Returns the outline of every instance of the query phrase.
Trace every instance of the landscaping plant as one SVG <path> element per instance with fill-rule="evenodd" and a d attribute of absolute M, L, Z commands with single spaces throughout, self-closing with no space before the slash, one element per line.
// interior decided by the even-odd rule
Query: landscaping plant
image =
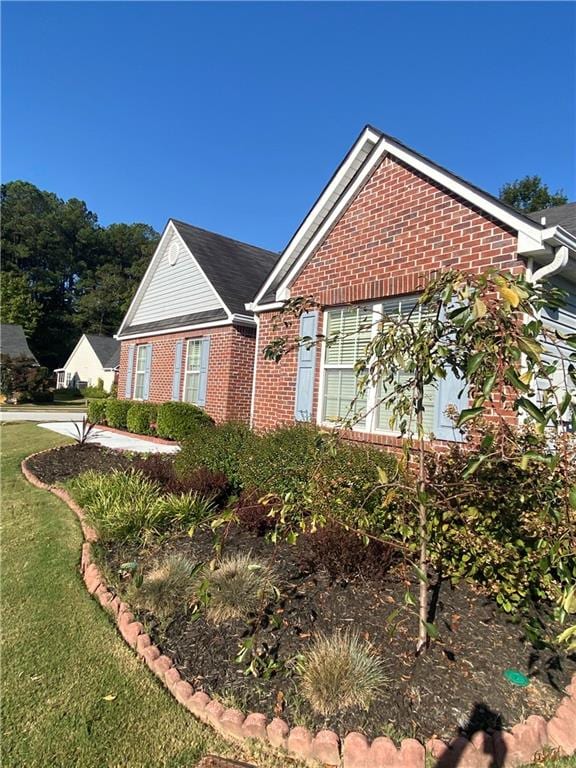
<path fill-rule="evenodd" d="M 241 484 L 239 466 L 241 456 L 256 437 L 245 424 L 238 422 L 228 422 L 220 425 L 205 424 L 200 425 L 185 441 L 180 452 L 176 458 L 175 464 L 177 473 L 183 480 L 202 468 L 208 469 L 212 472 L 225 475 L 232 490 L 238 490 Z"/>
<path fill-rule="evenodd" d="M 156 429 L 159 436 L 165 438 L 177 441 L 182 441 L 193 434 L 199 426 L 213 424 L 213 420 L 204 410 L 197 406 L 190 403 L 180 402 L 167 402 L 160 405 L 158 408 Z"/>
<path fill-rule="evenodd" d="M 84 416 L 81 422 L 72 422 L 73 430 L 74 430 L 72 436 L 80 448 L 84 447 L 94 435 L 93 435 L 96 425 L 92 423 Z"/>
<path fill-rule="evenodd" d="M 109 398 L 105 400 L 106 404 L 106 420 L 108 425 L 114 428 L 122 429 L 126 429 L 128 412 L 134 401 Z"/>
<path fill-rule="evenodd" d="M 206 615 L 208 620 L 216 624 L 221 624 L 234 619 L 246 619 L 261 610 L 278 596 L 278 577 L 271 565 L 248 554 L 236 554 L 224 557 L 214 568 L 207 566 L 202 570 L 197 587 L 197 593 L 201 601 L 206 607 Z"/>
<path fill-rule="evenodd" d="M 168 621 L 178 614 L 185 613 L 194 601 L 194 590 L 196 575 L 202 564 L 194 563 L 184 556 L 175 554 L 167 556 L 158 562 L 149 572 L 144 575 L 140 585 L 132 587 L 130 591 L 132 599 L 137 607 L 151 612 L 163 622 Z"/>
<path fill-rule="evenodd" d="M 382 661 L 367 642 L 361 640 L 358 634 L 353 632 L 338 632 L 331 635 L 320 634 L 315 637 L 310 646 L 299 659 L 297 666 L 299 690 L 315 712 L 325 716 L 352 709 L 367 710 L 387 682 Z"/>
<path fill-rule="evenodd" d="M 89 421 L 93 424 L 106 424 L 106 417 L 107 401 L 104 399 L 96 399 L 94 400 L 89 400 L 87 407 L 87 416 Z"/>
<path fill-rule="evenodd" d="M 128 431 L 136 434 L 147 435 L 154 434 L 155 431 L 152 425 L 155 421 L 157 416 L 157 407 L 155 404 L 142 402 L 134 402 L 127 411 L 126 424 Z"/>
<path fill-rule="evenodd" d="M 434 632 L 428 617 L 428 572 L 430 564 L 431 510 L 432 487 L 426 466 L 429 436 L 424 429 L 425 389 L 454 374 L 468 394 L 469 406 L 456 415 L 455 430 L 470 425 L 482 416 L 503 420 L 502 413 L 511 412 L 533 420 L 538 433 L 561 430 L 566 420 L 576 429 L 575 407 L 568 389 L 575 384 L 574 367 L 560 356 L 556 363 L 546 357 L 544 343 L 558 349 L 559 342 L 576 350 L 576 334 L 561 339 L 544 325 L 539 313 L 545 307 L 557 307 L 562 301 L 558 291 L 530 283 L 522 276 L 490 271 L 484 274 L 470 274 L 448 269 L 431 280 L 408 315 L 385 315 L 379 318 L 370 341 L 355 366 L 360 397 L 369 385 L 381 392 L 375 407 L 382 406 L 391 410 L 390 428 L 396 428 L 405 439 L 402 483 L 381 469 L 380 485 L 385 504 L 393 501 L 395 493 L 401 493 L 415 512 L 417 521 L 417 572 L 420 579 L 418 653 L 425 649 L 428 634 Z M 284 332 L 266 347 L 265 357 L 278 361 L 290 350 L 324 341 L 329 345 L 338 339 L 337 333 L 330 338 L 289 337 L 286 330 L 290 328 L 290 316 L 298 317 L 312 305 L 304 298 L 295 298 L 286 303 L 280 318 Z M 462 470 L 461 479 L 465 481 L 494 458 L 501 448 L 487 435 L 480 443 L 474 445 Z M 557 500 L 569 527 L 575 523 L 576 487 L 566 482 Z M 520 466 L 527 467 L 534 462 L 561 461 L 539 450 L 528 450 L 521 457 Z M 362 416 L 354 401 L 342 426 L 349 429 Z M 562 374 L 563 386 L 557 386 L 554 377 Z"/>

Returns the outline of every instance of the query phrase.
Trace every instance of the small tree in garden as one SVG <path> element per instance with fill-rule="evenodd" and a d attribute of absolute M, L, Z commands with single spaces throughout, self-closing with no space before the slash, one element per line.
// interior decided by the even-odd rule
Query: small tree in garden
<path fill-rule="evenodd" d="M 428 622 L 428 591 L 429 543 L 431 528 L 436 522 L 431 512 L 432 481 L 426 470 L 427 438 L 424 423 L 426 392 L 448 376 L 456 376 L 469 400 L 468 406 L 455 416 L 455 430 L 463 428 L 468 432 L 481 417 L 504 422 L 503 410 L 530 417 L 540 435 L 548 429 L 558 432 L 567 421 L 576 429 L 576 413 L 569 390 L 575 382 L 573 363 L 560 359 L 554 363 L 545 354 L 545 345 L 576 348 L 576 334 L 561 340 L 544 326 L 539 314 L 542 307 L 561 304 L 560 292 L 527 282 L 524 277 L 492 271 L 478 275 L 449 270 L 433 277 L 407 314 L 382 315 L 378 319 L 364 353 L 355 366 L 359 400 L 370 385 L 379 393 L 374 407 L 385 407 L 391 414 L 390 423 L 405 439 L 405 465 L 413 470 L 414 484 L 401 490 L 408 495 L 417 513 L 418 571 L 420 579 L 418 653 L 425 648 L 428 634 L 435 632 Z M 266 347 L 265 357 L 278 361 L 291 349 L 324 341 L 330 346 L 340 337 L 290 337 L 291 319 L 310 309 L 312 302 L 298 297 L 288 302 L 280 314 L 284 332 Z M 474 445 L 460 478 L 461 488 L 453 486 L 449 493 L 465 495 L 465 482 L 486 462 L 507 450 L 505 440 L 496 441 L 493 434 L 489 432 Z M 518 459 L 524 469 L 530 461 L 555 462 L 562 458 L 537 450 L 528 450 Z M 576 505 L 576 488 L 565 483 L 563 502 L 567 516 Z M 356 404 L 352 402 L 348 417 L 340 425 L 348 428 L 367 414 L 357 412 Z M 389 479 L 382 473 L 382 486 L 391 486 Z"/>

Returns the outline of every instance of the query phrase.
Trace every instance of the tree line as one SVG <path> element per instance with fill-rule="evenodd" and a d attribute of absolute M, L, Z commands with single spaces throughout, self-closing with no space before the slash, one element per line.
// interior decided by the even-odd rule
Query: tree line
<path fill-rule="evenodd" d="M 88 209 L 85 202 L 75 197 L 65 201 L 53 193 L 41 190 L 29 182 L 17 180 L 1 185 L 2 230 L 1 234 L 2 268 L 0 316 L 3 323 L 16 323 L 23 326 L 33 352 L 43 365 L 53 368 L 63 365 L 82 333 L 112 334 L 116 332 L 161 236 L 150 226 L 144 223 L 99 225 L 97 215 Z M 538 176 L 528 176 L 501 187 L 500 198 L 525 213 L 568 202 L 562 191 L 552 193 Z"/>

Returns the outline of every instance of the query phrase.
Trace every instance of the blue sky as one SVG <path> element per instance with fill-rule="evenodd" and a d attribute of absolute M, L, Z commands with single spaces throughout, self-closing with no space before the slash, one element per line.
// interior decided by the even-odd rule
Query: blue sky
<path fill-rule="evenodd" d="M 567 2 L 429 3 L 308 3 L 2 2 L 2 180 L 26 179 L 65 198 L 80 197 L 99 215 L 101 223 L 143 221 L 161 229 L 170 216 L 275 250 L 283 247 L 365 123 L 371 123 L 494 194 L 505 181 L 537 173 L 554 189 L 561 187 L 575 200 L 575 73 L 576 5 Z"/>

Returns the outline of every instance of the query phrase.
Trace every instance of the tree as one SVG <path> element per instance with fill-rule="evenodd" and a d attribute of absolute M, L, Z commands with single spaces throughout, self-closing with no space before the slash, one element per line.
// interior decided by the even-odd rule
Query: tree
<path fill-rule="evenodd" d="M 524 213 L 529 213 L 555 206 L 566 204 L 569 200 L 561 189 L 552 194 L 547 185 L 543 183 L 540 176 L 528 176 L 503 185 L 499 192 L 499 196 L 502 201 Z"/>
<path fill-rule="evenodd" d="M 428 621 L 429 528 L 434 524 L 430 508 L 430 499 L 436 490 L 426 468 L 427 438 L 424 427 L 425 390 L 448 376 L 455 376 L 468 391 L 470 405 L 457 416 L 455 428 L 463 428 L 489 413 L 507 409 L 532 418 L 540 434 L 550 427 L 557 431 L 568 417 L 576 428 L 576 410 L 568 389 L 576 383 L 572 362 L 560 360 L 555 364 L 546 358 L 543 342 L 554 345 L 559 341 L 554 333 L 547 330 L 540 319 L 541 307 L 559 304 L 559 291 L 531 284 L 523 277 L 494 272 L 478 275 L 449 270 L 440 274 L 429 283 L 408 315 L 386 315 L 379 318 L 375 332 L 355 366 L 359 400 L 369 385 L 377 388 L 381 395 L 375 407 L 382 405 L 391 410 L 391 427 L 397 428 L 405 439 L 405 467 L 412 468 L 413 486 L 405 479 L 402 491 L 412 504 L 417 516 L 417 571 L 420 581 L 417 653 L 425 649 L 428 636 L 434 632 Z M 335 343 L 342 334 L 326 338 L 291 337 L 285 333 L 271 341 L 265 350 L 265 357 L 277 361 L 292 349 L 325 341 L 327 345 Z M 493 437 L 489 437 L 471 452 L 460 480 L 465 481 L 503 447 L 493 445 Z M 297 297 L 286 304 L 280 316 L 281 325 L 290 328 L 290 315 L 297 317 L 310 308 L 310 301 Z M 340 426 L 349 427 L 367 414 L 358 412 L 353 401 L 348 418 Z M 564 501 L 567 515 L 576 501 L 576 489 L 566 486 Z M 548 461 L 549 457 L 533 450 L 524 453 L 520 462 Z M 560 365 L 566 387 L 553 386 L 554 377 Z M 576 350 L 576 333 L 562 341 Z M 381 487 L 388 488 L 394 484 L 384 476 Z"/>
<path fill-rule="evenodd" d="M 0 283 L 0 315 L 2 323 L 21 325 L 27 335 L 33 334 L 41 314 L 41 308 L 39 302 L 33 298 L 29 284 L 25 276 L 10 272 L 3 274 Z"/>

